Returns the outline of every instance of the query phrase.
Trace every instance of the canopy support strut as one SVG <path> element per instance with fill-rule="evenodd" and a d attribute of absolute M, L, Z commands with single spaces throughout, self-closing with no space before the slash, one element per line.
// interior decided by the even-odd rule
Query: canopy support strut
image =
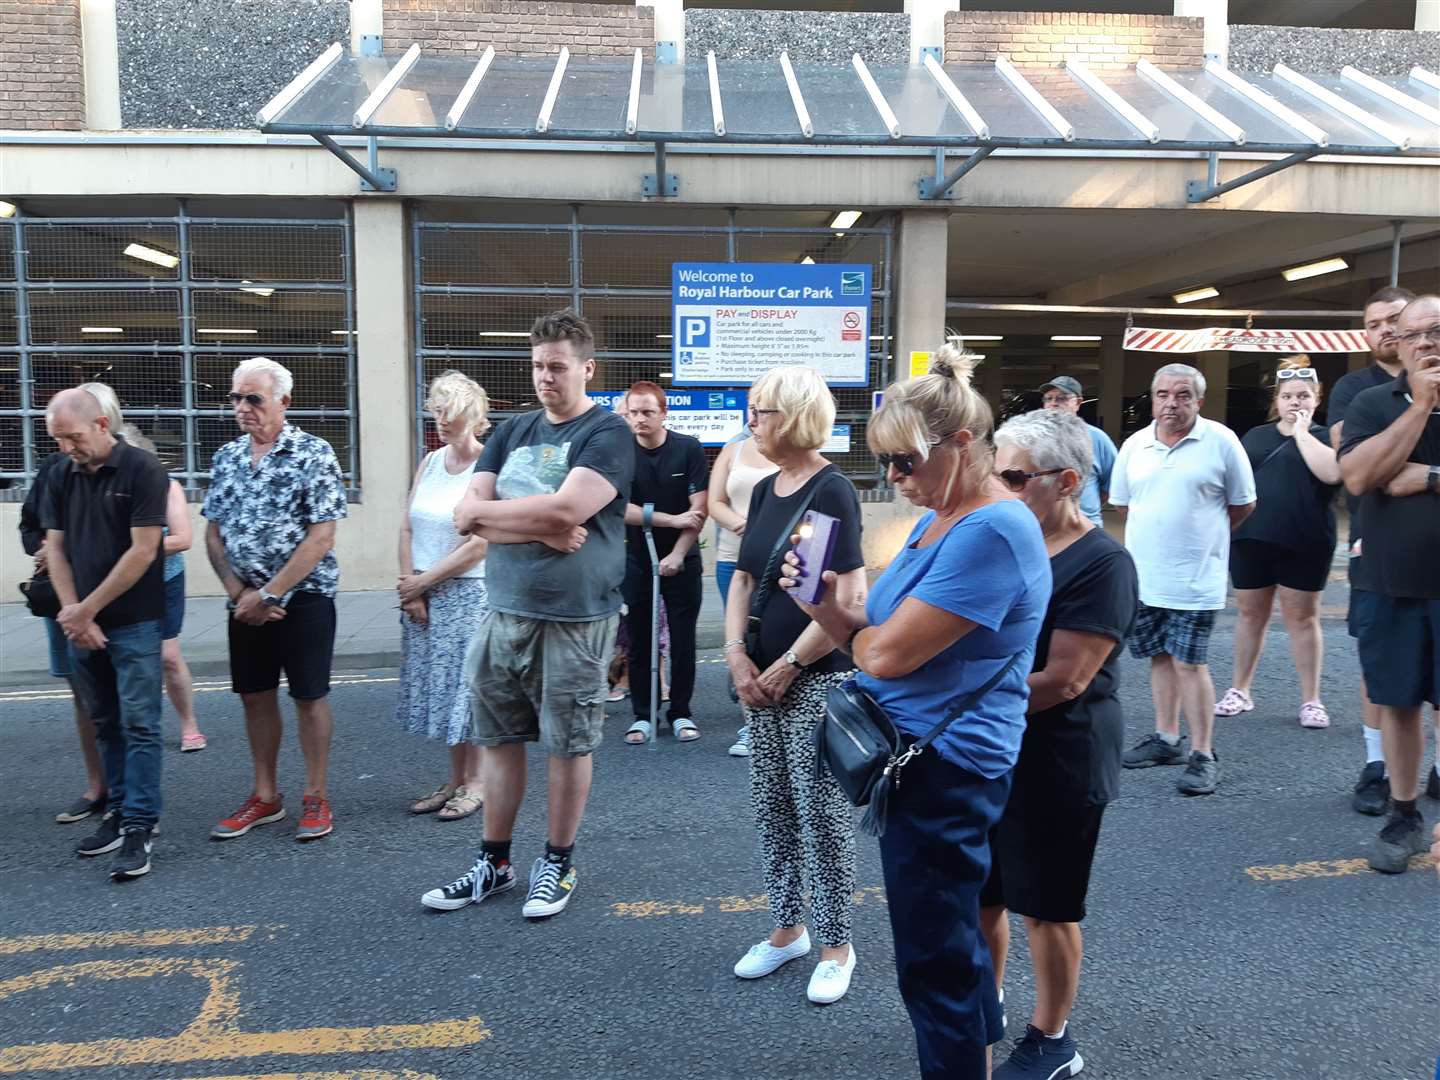
<path fill-rule="evenodd" d="M 936 200 L 948 197 L 951 188 L 966 174 L 984 161 L 996 147 L 985 145 L 977 148 L 949 174 L 944 173 L 945 153 L 944 148 L 937 148 L 935 161 L 936 165 L 934 178 L 922 177 L 919 181 L 919 195 L 921 199 Z"/>
<path fill-rule="evenodd" d="M 372 136 L 368 139 L 369 161 L 368 167 L 355 159 L 329 135 L 312 133 L 313 138 L 359 176 L 361 181 L 360 185 L 361 191 L 380 191 L 393 192 L 397 190 L 397 171 L 390 168 L 383 168 L 378 165 L 378 140 Z"/>
<path fill-rule="evenodd" d="M 1307 161 L 1320 153 L 1319 149 L 1295 153 L 1251 171 L 1239 177 L 1221 184 L 1214 183 L 1218 172 L 1218 155 L 1213 156 L 1209 179 L 1205 182 L 1193 180 L 1187 182 L 1187 201 L 1193 204 L 1207 201 L 1235 189 Z"/>
<path fill-rule="evenodd" d="M 664 141 L 658 141 L 654 144 L 655 162 L 655 172 L 642 176 L 642 195 L 651 198 L 672 198 L 679 195 L 679 181 L 677 173 L 666 173 L 666 150 Z"/>

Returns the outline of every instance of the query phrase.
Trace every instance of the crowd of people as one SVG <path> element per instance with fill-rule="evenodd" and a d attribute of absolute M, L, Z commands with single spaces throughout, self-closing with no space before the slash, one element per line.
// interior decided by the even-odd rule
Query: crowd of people
<path fill-rule="evenodd" d="M 1073 1077 L 1084 1065 L 1068 1021 L 1079 988 L 1086 895 L 1105 808 L 1118 794 L 1122 768 L 1182 766 L 1176 787 L 1188 797 L 1215 793 L 1222 777 L 1214 721 L 1254 710 L 1254 677 L 1277 594 L 1299 685 L 1298 724 L 1322 729 L 1320 595 L 1331 573 L 1339 486 L 1350 494 L 1350 622 L 1365 679 L 1366 761 L 1352 797 L 1357 811 L 1386 816 L 1369 863 L 1398 874 L 1427 844 L 1418 803 L 1426 708 L 1440 697 L 1440 299 L 1387 288 L 1366 304 L 1365 327 L 1374 363 L 1331 389 L 1328 430 L 1313 423 L 1324 388 L 1306 357 L 1285 358 L 1275 371 L 1271 420 L 1241 437 L 1201 414 L 1207 382 L 1193 366 L 1165 364 L 1151 382 L 1153 421 L 1119 447 L 1078 417 L 1083 387 L 1067 375 L 1040 387 L 1044 407 L 1000 425 L 972 381 L 975 360 L 956 339 L 937 350 L 929 373 L 890 386 L 868 425 L 867 441 L 896 492 L 922 512 L 903 546 L 873 582 L 866 573 L 857 490 L 822 454 L 836 404 L 818 371 L 779 365 L 750 387 L 747 431 L 708 468 L 699 442 L 667 427 L 667 393 L 655 382 L 634 383 L 617 412 L 598 407 L 586 392 L 596 370 L 592 328 L 570 310 L 538 318 L 530 334 L 536 408 L 490 431 L 486 391 L 459 371 L 439 375 L 425 400 L 439 443 L 417 466 L 397 544 L 403 656 L 396 724 L 447 746 L 449 776 L 408 808 L 452 821 L 481 813 L 481 845 L 459 876 L 420 897 L 433 910 L 459 910 L 519 884 L 511 849 L 532 741 L 546 753 L 547 836 L 532 865 L 522 915 L 545 919 L 565 910 L 579 883 L 574 851 L 592 783 L 621 617 L 629 640 L 633 717 L 624 741 L 639 745 L 660 736 L 649 674 L 656 576 L 670 634 L 668 722 L 677 741 L 695 742 L 696 623 L 702 604 L 701 534 L 711 518 L 720 530 L 715 573 L 725 614 L 724 656 L 744 724 L 730 752 L 746 758 L 771 930 L 734 964 L 738 978 L 760 979 L 820 947 L 806 993 L 818 1005 L 841 1000 L 858 964 L 850 920 L 856 873 L 855 806 L 816 757 L 814 736 L 838 691 L 863 693 L 911 745 L 879 839 L 899 982 L 925 1078 L 985 1077 L 1006 1027 L 1003 992 L 1011 912 L 1022 916 L 1034 967 L 1035 1009 L 995 1077 Z M 185 591 L 178 556 L 192 541 L 183 494 L 102 383 L 55 394 L 45 418 L 60 451 L 41 466 L 22 517 L 26 545 L 57 596 L 50 621 L 52 674 L 71 679 L 88 787 L 56 820 L 100 819 L 78 854 L 112 853 L 115 879 L 146 875 L 162 805 L 162 689 L 180 715 L 182 749 L 203 748 L 178 640 Z M 293 376 L 279 363 L 254 357 L 235 368 L 230 396 L 240 434 L 216 452 L 203 508 L 206 554 L 228 597 L 231 687 L 241 698 L 254 773 L 250 794 L 210 834 L 227 842 L 287 816 L 276 762 L 282 737 L 281 674 L 294 701 L 306 772 L 295 839 L 313 842 L 336 827 L 327 789 L 338 522 L 347 514 L 344 481 L 330 445 L 286 421 Z M 1125 750 L 1118 663 L 1125 647 L 1149 664 L 1156 730 Z M 1207 649 L 1230 584 L 1237 598 L 1233 683 L 1217 702 Z M 826 565 L 806 566 L 794 541 L 807 511 L 835 521 Z M 1102 527 L 1104 501 L 1124 515 L 1123 545 Z M 1440 766 L 1431 767 L 1430 794 L 1440 799 Z"/>

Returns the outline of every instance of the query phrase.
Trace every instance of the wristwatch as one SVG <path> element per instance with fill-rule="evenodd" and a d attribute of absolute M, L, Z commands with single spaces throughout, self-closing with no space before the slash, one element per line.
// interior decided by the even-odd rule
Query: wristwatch
<path fill-rule="evenodd" d="M 786 652 L 784 659 L 795 668 L 801 671 L 805 671 L 805 665 L 799 659 L 793 649 Z"/>
<path fill-rule="evenodd" d="M 258 590 L 261 603 L 270 607 L 284 607 L 283 601 L 281 596 L 269 592 L 262 588 Z"/>
<path fill-rule="evenodd" d="M 1426 491 L 1433 494 L 1440 494 L 1440 465 L 1431 465 L 1428 471 L 1426 486 Z"/>

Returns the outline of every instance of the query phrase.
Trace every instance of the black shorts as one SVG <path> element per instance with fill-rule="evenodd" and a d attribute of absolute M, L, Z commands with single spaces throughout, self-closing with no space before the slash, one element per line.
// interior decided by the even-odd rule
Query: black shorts
<path fill-rule="evenodd" d="M 241 694 L 258 693 L 277 689 L 283 669 L 291 698 L 298 700 L 319 700 L 329 693 L 336 624 L 334 600 L 319 593 L 297 591 L 286 605 L 286 618 L 259 626 L 252 626 L 239 622 L 232 617 L 228 620 L 228 640 L 233 692 Z"/>
<path fill-rule="evenodd" d="M 1328 580 L 1333 560 L 1333 551 L 1321 547 L 1311 551 L 1297 551 L 1260 540 L 1243 539 L 1231 541 L 1230 568 L 1234 589 L 1261 589 L 1281 586 L 1298 591 L 1322 592 Z"/>
<path fill-rule="evenodd" d="M 1425 703 L 1440 704 L 1440 600 L 1400 599 L 1365 590 L 1353 589 L 1349 625 L 1357 640 L 1361 667 L 1370 699 L 1374 704 L 1394 708 L 1414 708 Z"/>
<path fill-rule="evenodd" d="M 981 892 L 981 907 L 1002 906 L 1020 915 L 1048 922 L 1082 922 L 1086 914 L 1085 902 L 1105 805 L 1059 805 L 1054 799 L 1016 799 L 1012 797 L 1001 820 L 990 833 L 991 872 Z"/>

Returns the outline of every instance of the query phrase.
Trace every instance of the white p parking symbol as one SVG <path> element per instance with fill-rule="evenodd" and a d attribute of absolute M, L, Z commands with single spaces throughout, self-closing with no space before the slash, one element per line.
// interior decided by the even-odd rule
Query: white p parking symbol
<path fill-rule="evenodd" d="M 681 318 L 681 327 L 680 336 L 682 346 L 689 348 L 708 348 L 710 344 L 710 318 L 699 316 L 686 316 Z"/>

